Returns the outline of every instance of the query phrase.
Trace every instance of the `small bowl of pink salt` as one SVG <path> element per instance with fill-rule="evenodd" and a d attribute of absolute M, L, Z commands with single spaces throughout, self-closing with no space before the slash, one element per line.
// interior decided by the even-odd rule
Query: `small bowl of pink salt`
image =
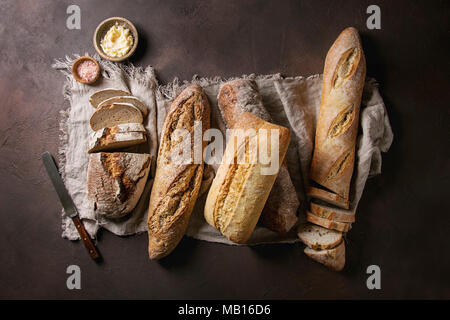
<path fill-rule="evenodd" d="M 88 84 L 92 84 L 97 81 L 100 75 L 100 67 L 97 61 L 91 57 L 87 56 L 82 56 L 74 61 L 72 68 L 72 73 L 75 80 L 81 83 Z"/>

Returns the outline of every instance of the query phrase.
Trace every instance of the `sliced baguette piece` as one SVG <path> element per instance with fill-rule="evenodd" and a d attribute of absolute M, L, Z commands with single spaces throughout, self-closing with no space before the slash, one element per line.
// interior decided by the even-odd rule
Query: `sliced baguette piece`
<path fill-rule="evenodd" d="M 306 219 L 307 221 L 329 229 L 335 230 L 343 232 L 348 232 L 346 231 L 350 230 L 351 225 L 350 223 L 338 222 L 333 221 L 322 218 L 315 215 L 310 212 L 306 212 Z"/>
<path fill-rule="evenodd" d="M 335 271 L 340 271 L 344 268 L 345 264 L 345 242 L 341 240 L 341 243 L 335 248 L 324 250 L 315 250 L 308 247 L 304 248 L 304 253 L 311 258 L 316 261 Z"/>
<path fill-rule="evenodd" d="M 98 109 L 93 114 L 90 119 L 90 125 L 92 130 L 96 131 L 106 127 L 112 127 L 116 125 L 127 123 L 143 123 L 143 118 L 142 114 L 139 109 L 130 104 L 126 103 L 115 103 L 111 105 L 106 105 Z"/>
<path fill-rule="evenodd" d="M 145 103 L 143 102 L 139 99 L 133 96 L 116 96 L 111 98 L 110 98 L 103 101 L 98 105 L 99 108 L 103 106 L 108 105 L 115 103 L 127 103 L 131 104 L 137 108 L 141 111 L 144 117 L 148 114 L 148 109 Z"/>
<path fill-rule="evenodd" d="M 92 106 L 92 107 L 97 108 L 101 102 L 110 98 L 120 96 L 130 96 L 130 93 L 122 90 L 112 89 L 113 88 L 109 88 L 107 89 L 99 90 L 90 96 L 89 101 Z"/>
<path fill-rule="evenodd" d="M 341 232 L 334 230 L 330 230 L 314 224 L 308 223 L 303 223 L 299 225 L 297 230 L 297 234 L 303 243 L 309 247 L 315 250 L 321 250 L 330 249 L 335 247 L 342 241 L 343 237 Z"/>
<path fill-rule="evenodd" d="M 313 202 L 311 202 L 310 207 L 311 213 L 321 218 L 337 222 L 351 223 L 355 222 L 355 213 L 353 212 L 327 206 L 326 205 Z"/>
<path fill-rule="evenodd" d="M 144 154 L 121 152 L 110 153 L 100 152 L 89 155 L 87 184 L 88 192 L 88 197 L 96 214 L 109 218 L 119 218 L 124 216 L 134 209 L 144 189 L 149 172 L 152 157 L 148 154 Z"/>
<path fill-rule="evenodd" d="M 322 200 L 344 209 L 348 209 L 349 207 L 349 200 L 344 198 L 337 194 L 327 191 L 326 190 L 314 187 L 308 187 L 307 191 L 307 195 L 310 197 Z"/>
<path fill-rule="evenodd" d="M 88 153 L 90 153 L 128 147 L 131 146 L 142 143 L 146 141 L 146 132 L 145 128 L 142 124 L 136 123 L 125 123 L 127 124 L 122 124 L 112 127 L 100 129 L 92 134 L 89 143 L 89 149 Z"/>

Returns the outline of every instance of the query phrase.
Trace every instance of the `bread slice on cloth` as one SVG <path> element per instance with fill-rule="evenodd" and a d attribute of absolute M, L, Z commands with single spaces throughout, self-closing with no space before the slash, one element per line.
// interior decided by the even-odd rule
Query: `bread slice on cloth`
<path fill-rule="evenodd" d="M 335 247 L 342 241 L 343 237 L 341 232 L 335 230 L 331 230 L 324 228 L 320 226 L 309 223 L 300 224 L 297 230 L 297 234 L 303 243 L 309 247 L 315 250 L 321 250 L 330 249 Z"/>
<path fill-rule="evenodd" d="M 90 154 L 89 156 L 87 185 L 88 189 L 88 197 L 91 202 L 96 213 L 108 218 L 121 218 L 134 209 L 144 189 L 147 179 L 151 162 L 151 156 L 147 154 L 129 153 L 123 152 L 107 153 L 101 152 Z"/>
<path fill-rule="evenodd" d="M 148 114 L 148 109 L 145 103 L 143 102 L 139 99 L 133 96 L 116 96 L 107 99 L 101 102 L 98 106 L 98 108 L 115 103 L 127 103 L 131 104 L 140 110 L 144 117 Z"/>
<path fill-rule="evenodd" d="M 346 231 L 350 230 L 351 224 L 349 223 L 337 222 L 329 220 L 319 217 L 315 215 L 310 212 L 306 212 L 306 219 L 307 221 L 323 227 L 329 229 L 335 230 L 343 232 L 348 232 Z"/>
<path fill-rule="evenodd" d="M 355 213 L 353 212 L 331 207 L 321 203 L 311 202 L 310 207 L 311 213 L 319 217 L 329 220 L 337 222 L 341 222 L 350 223 L 355 222 Z"/>
<path fill-rule="evenodd" d="M 135 107 L 131 104 L 125 103 L 117 104 L 119 103 L 115 103 L 111 105 L 106 105 L 98 109 L 93 114 L 90 119 L 90 125 L 92 130 L 96 131 L 106 127 L 112 127 L 116 125 L 127 123 L 143 123 L 143 117 L 141 111 Z"/>
<path fill-rule="evenodd" d="M 111 127 L 101 129 L 93 133 L 90 138 L 89 145 L 89 153 L 101 151 L 105 151 L 115 149 L 123 148 L 131 146 L 142 143 L 146 141 L 146 132 L 145 128 L 142 124 L 138 123 L 125 123 L 127 124 L 122 124 Z"/>
<path fill-rule="evenodd" d="M 345 264 L 345 242 L 343 241 L 336 247 L 331 249 L 321 250 L 315 250 L 308 247 L 304 248 L 304 253 L 311 258 L 316 261 L 335 271 L 340 271 L 344 268 Z"/>
<path fill-rule="evenodd" d="M 101 102 L 110 98 L 120 96 L 128 96 L 132 95 L 128 92 L 121 90 L 114 89 L 110 88 L 102 90 L 100 90 L 91 95 L 89 99 L 90 104 L 95 108 L 97 108 Z"/>
<path fill-rule="evenodd" d="M 322 200 L 329 203 L 344 209 L 348 209 L 349 207 L 349 200 L 344 198 L 339 195 L 335 193 L 330 192 L 323 189 L 318 188 L 314 187 L 308 187 L 307 191 L 307 195 L 310 197 Z"/>

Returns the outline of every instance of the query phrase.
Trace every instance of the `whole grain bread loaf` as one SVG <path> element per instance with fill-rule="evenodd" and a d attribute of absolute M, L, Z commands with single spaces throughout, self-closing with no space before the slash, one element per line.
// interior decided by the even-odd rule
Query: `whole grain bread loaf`
<path fill-rule="evenodd" d="M 185 232 L 200 189 L 204 168 L 203 160 L 200 156 L 200 163 L 179 164 L 174 160 L 177 147 L 181 143 L 176 134 L 177 129 L 187 130 L 193 139 L 195 127 L 201 126 L 201 133 L 202 137 L 205 130 L 209 129 L 210 123 L 210 108 L 208 100 L 201 86 L 194 85 L 185 88 L 173 102 L 165 120 L 162 132 L 158 155 L 156 171 L 148 212 L 148 220 L 149 258 L 158 259 L 165 257 L 175 249 Z M 202 155 L 205 142 L 200 143 Z"/>

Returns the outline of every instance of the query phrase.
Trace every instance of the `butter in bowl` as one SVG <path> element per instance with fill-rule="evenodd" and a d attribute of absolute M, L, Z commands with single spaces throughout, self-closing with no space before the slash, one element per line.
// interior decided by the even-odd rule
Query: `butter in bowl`
<path fill-rule="evenodd" d="M 103 58 L 110 61 L 118 62 L 126 60 L 133 54 L 137 47 L 138 41 L 138 35 L 136 27 L 127 19 L 119 17 L 112 17 L 101 22 L 96 29 L 94 34 L 93 41 L 94 46 L 98 54 Z"/>

